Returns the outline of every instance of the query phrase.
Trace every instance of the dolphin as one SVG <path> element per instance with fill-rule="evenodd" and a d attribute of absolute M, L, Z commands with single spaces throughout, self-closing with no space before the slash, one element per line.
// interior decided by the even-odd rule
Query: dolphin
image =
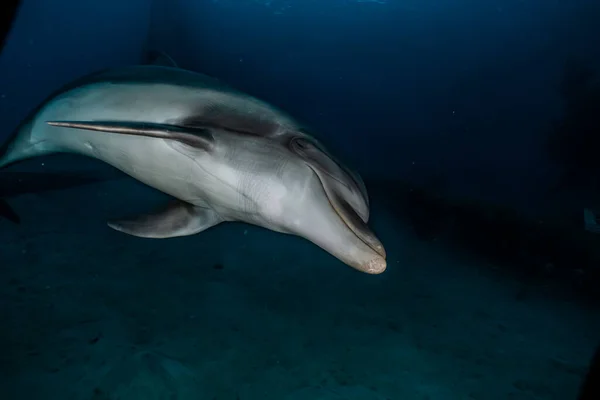
<path fill-rule="evenodd" d="M 101 71 L 72 82 L 53 94 L 26 118 L 0 150 L 0 168 L 34 157 L 54 153 L 72 153 L 92 157 L 109 164 L 139 181 L 171 196 L 173 200 L 155 212 L 108 222 L 110 228 L 135 236 L 147 238 L 167 238 L 197 234 L 224 221 L 242 221 L 275 231 L 305 238 L 348 265 L 364 273 L 377 274 L 386 270 L 386 253 L 382 244 L 368 226 L 369 200 L 365 186 L 359 175 L 342 164 L 307 129 L 288 114 L 265 102 L 231 87 L 212 77 L 173 66 L 155 65 L 135 65 Z"/>

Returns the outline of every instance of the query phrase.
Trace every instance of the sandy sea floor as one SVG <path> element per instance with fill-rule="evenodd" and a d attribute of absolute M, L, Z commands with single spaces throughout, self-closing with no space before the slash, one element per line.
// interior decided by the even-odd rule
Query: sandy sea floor
<path fill-rule="evenodd" d="M 573 398 L 599 336 L 600 318 L 598 311 L 584 308 L 575 301 L 532 288 L 528 297 L 519 296 L 523 286 L 493 269 L 442 251 L 433 244 L 420 242 L 407 229 L 393 220 L 374 198 L 373 224 L 389 254 L 389 269 L 382 275 L 370 276 L 355 272 L 305 240 L 241 224 L 224 224 L 196 236 L 165 240 L 137 239 L 109 229 L 105 219 L 146 211 L 163 202 L 165 197 L 126 178 L 78 188 L 17 197 L 10 200 L 24 221 L 19 227 L 0 220 L 0 382 L 3 400 L 152 400 L 156 399 L 233 400 L 438 400 L 528 400 Z"/>

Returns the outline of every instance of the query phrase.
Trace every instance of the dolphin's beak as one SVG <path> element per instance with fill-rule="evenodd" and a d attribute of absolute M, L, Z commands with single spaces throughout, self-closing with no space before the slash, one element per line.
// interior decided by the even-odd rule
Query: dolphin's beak
<path fill-rule="evenodd" d="M 385 260 L 387 254 L 382 244 L 370 229 L 367 224 L 369 212 L 369 205 L 367 193 L 363 182 L 334 159 L 318 142 L 302 137 L 295 137 L 289 144 L 291 150 L 302 157 L 319 179 L 331 206 L 342 221 L 354 234 L 363 243 Z M 376 264 L 381 265 L 381 261 Z"/>
<path fill-rule="evenodd" d="M 358 270 L 366 273 L 375 274 L 383 272 L 386 268 L 386 253 L 383 245 L 367 225 L 369 217 L 369 204 L 367 192 L 363 182 L 359 177 L 334 159 L 315 139 L 299 136 L 289 142 L 290 150 L 301 157 L 307 165 L 317 176 L 329 204 L 328 209 L 335 211 L 328 223 L 332 226 L 336 226 L 337 230 L 331 233 L 336 239 L 330 238 L 322 240 L 329 235 L 323 233 L 314 235 L 321 240 L 314 241 L 331 253 L 347 264 Z"/>
<path fill-rule="evenodd" d="M 386 259 L 380 256 L 375 256 L 374 258 L 357 266 L 352 266 L 356 269 L 362 272 L 370 274 L 379 274 L 385 271 L 387 267 Z"/>
<path fill-rule="evenodd" d="M 361 241 L 381 257 L 385 260 L 386 256 L 386 252 L 381 242 L 369 227 L 358 214 L 337 192 L 330 190 L 324 185 L 324 188 L 332 207 L 343 222 L 347 226 L 349 230 L 353 232 L 357 239 Z"/>
<path fill-rule="evenodd" d="M 328 251 L 346 264 L 359 271 L 370 274 L 379 274 L 385 271 L 387 266 L 386 257 L 386 252 L 382 244 L 368 226 L 347 202 L 332 190 L 327 191 L 328 187 L 321 182 L 323 193 L 329 202 L 326 208 L 328 212 L 328 217 L 322 219 L 326 224 L 320 226 L 321 230 L 315 237 L 320 239 L 313 241 Z M 318 222 L 313 226 L 319 226 Z"/>
<path fill-rule="evenodd" d="M 348 225 L 346 220 L 349 212 L 347 210 L 342 214 L 337 214 L 343 222 L 355 236 L 355 246 L 360 254 L 354 257 L 356 261 L 350 264 L 352 266 L 362 272 L 373 274 L 378 274 L 384 272 L 387 266 L 386 257 L 386 252 L 382 244 L 365 223 L 359 225 L 356 221 L 352 223 L 353 226 Z M 357 235 L 355 228 L 360 225 L 360 231 Z M 355 218 L 362 222 L 357 214 Z M 337 211 L 336 207 L 332 207 Z"/>

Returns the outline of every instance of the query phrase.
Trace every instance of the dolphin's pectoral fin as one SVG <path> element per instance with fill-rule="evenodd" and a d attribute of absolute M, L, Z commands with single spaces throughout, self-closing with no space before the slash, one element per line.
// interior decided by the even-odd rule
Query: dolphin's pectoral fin
<path fill-rule="evenodd" d="M 104 132 L 128 135 L 141 136 L 172 140 L 180 142 L 189 146 L 207 151 L 212 149 L 214 143 L 214 139 L 210 129 L 203 128 L 183 127 L 175 125 L 127 121 L 47 121 L 47 124 L 52 126 Z"/>
<path fill-rule="evenodd" d="M 173 200 L 165 207 L 153 213 L 141 215 L 127 219 L 107 222 L 109 226 L 114 229 L 134 236 L 148 238 L 168 238 L 192 235 L 205 230 L 221 222 L 222 218 L 213 210 L 206 208 L 198 207 L 179 200 Z"/>

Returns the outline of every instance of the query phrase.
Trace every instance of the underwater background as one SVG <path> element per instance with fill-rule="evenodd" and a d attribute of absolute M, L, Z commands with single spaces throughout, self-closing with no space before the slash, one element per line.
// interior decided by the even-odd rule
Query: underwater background
<path fill-rule="evenodd" d="M 106 219 L 148 211 L 168 197 L 95 160 L 63 155 L 40 158 L 0 171 L 0 193 L 20 215 L 21 223 L 0 219 L 0 399 L 89 399 L 334 400 L 575 399 L 600 338 L 600 24 L 599 1 L 351 0 L 80 0 L 23 0 L 0 57 L 0 142 L 5 141 L 24 118 L 55 90 L 81 76 L 105 68 L 144 63 L 152 51 L 166 52 L 180 67 L 207 74 L 281 108 L 309 125 L 332 151 L 361 173 L 371 197 L 371 225 L 387 250 L 387 270 L 379 276 L 356 272 L 306 240 L 239 223 L 222 224 L 198 235 L 166 240 L 141 239 L 108 229 Z"/>

